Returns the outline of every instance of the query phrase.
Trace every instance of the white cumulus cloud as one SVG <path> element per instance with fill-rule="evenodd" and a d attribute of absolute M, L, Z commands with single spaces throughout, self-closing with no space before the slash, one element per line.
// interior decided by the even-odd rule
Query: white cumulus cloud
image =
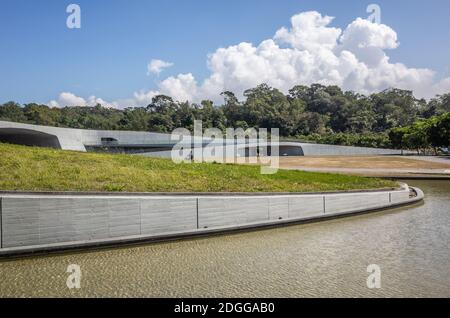
<path fill-rule="evenodd" d="M 75 94 L 68 92 L 62 92 L 59 96 L 57 100 L 53 100 L 48 103 L 49 106 L 54 107 L 79 106 L 83 107 L 88 106 L 96 106 L 98 103 L 105 107 L 114 107 L 115 105 L 107 102 L 102 99 L 95 96 L 91 96 L 86 99 L 82 97 L 76 96 Z"/>
<path fill-rule="evenodd" d="M 275 35 L 274 38 L 280 42 L 284 42 L 289 44 L 294 48 L 300 50 L 307 50 L 312 51 L 325 48 L 330 49 L 334 48 L 338 39 L 342 32 L 340 28 L 328 27 L 334 18 L 329 16 L 323 16 L 319 13 L 314 11 L 304 12 L 296 15 L 291 18 L 291 28 L 289 29 L 284 27 L 278 30 Z"/>
<path fill-rule="evenodd" d="M 352 90 L 366 94 L 392 87 L 413 90 L 418 97 L 428 98 L 450 90 L 450 79 L 436 80 L 434 71 L 423 68 L 411 68 L 401 63 L 391 63 L 386 51 L 396 49 L 399 45 L 397 33 L 387 25 L 374 23 L 358 17 L 343 30 L 332 26 L 333 17 L 324 16 L 317 12 L 312 11 L 299 13 L 291 18 L 291 26 L 279 28 L 271 39 L 267 39 L 256 45 L 245 42 L 219 49 L 208 56 L 208 64 L 211 74 L 199 84 L 192 74 L 183 74 L 163 80 L 159 85 L 158 93 L 170 95 L 178 100 L 198 101 L 205 98 L 221 101 L 220 93 L 225 90 L 231 90 L 241 97 L 244 90 L 262 83 L 266 83 L 285 92 L 297 84 L 309 85 L 315 83 L 330 85 L 338 85 L 347 90 Z"/>
<path fill-rule="evenodd" d="M 79 97 L 72 93 L 68 92 L 62 92 L 59 96 L 58 100 L 53 100 L 48 104 L 53 107 L 76 106 L 86 106 L 87 104 L 85 99 L 81 97 Z"/>
<path fill-rule="evenodd" d="M 174 65 L 173 63 L 168 62 L 158 59 L 152 59 L 150 63 L 147 66 L 148 71 L 147 73 L 148 75 L 153 74 L 159 75 L 163 70 L 170 67 Z"/>
<path fill-rule="evenodd" d="M 219 48 L 208 56 L 207 63 L 210 73 L 208 77 L 200 81 L 196 79 L 192 73 L 180 74 L 166 78 L 159 83 L 157 89 L 148 91 L 143 90 L 135 92 L 132 98 L 111 103 L 114 107 L 137 106 L 147 106 L 155 95 L 162 94 L 168 95 L 179 101 L 191 101 L 198 102 L 203 99 L 210 99 L 217 102 L 221 101 L 220 93 L 226 90 L 231 90 L 241 97 L 244 90 L 265 83 L 286 92 L 295 85 L 310 85 L 317 82 L 326 85 L 339 85 L 344 89 L 366 94 L 392 87 L 413 90 L 416 96 L 428 98 L 450 91 L 450 77 L 437 81 L 434 70 L 423 68 L 412 68 L 400 63 L 392 63 L 387 52 L 397 48 L 399 44 L 397 33 L 387 25 L 373 23 L 359 17 L 343 29 L 332 26 L 333 17 L 325 16 L 315 11 L 298 13 L 291 18 L 291 26 L 278 29 L 272 38 L 267 39 L 256 45 L 247 41 L 227 47 Z M 158 74 L 174 64 L 160 60 L 152 60 L 148 65 L 148 73 Z M 56 104 L 76 104 L 84 100 L 70 93 L 62 93 Z M 85 104 L 92 104 L 91 98 Z"/>

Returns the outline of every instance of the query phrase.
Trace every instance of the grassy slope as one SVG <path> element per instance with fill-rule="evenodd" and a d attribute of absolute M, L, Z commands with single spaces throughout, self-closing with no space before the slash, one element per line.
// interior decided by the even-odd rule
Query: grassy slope
<path fill-rule="evenodd" d="M 254 166 L 211 164 L 174 164 L 171 160 L 147 158 L 138 156 L 82 153 L 40 148 L 34 148 L 0 143 L 0 190 L 61 191 L 116 191 L 139 192 L 302 192 L 365 189 L 391 187 L 397 185 L 391 181 L 333 174 L 280 170 L 276 175 L 260 175 L 260 167 Z"/>

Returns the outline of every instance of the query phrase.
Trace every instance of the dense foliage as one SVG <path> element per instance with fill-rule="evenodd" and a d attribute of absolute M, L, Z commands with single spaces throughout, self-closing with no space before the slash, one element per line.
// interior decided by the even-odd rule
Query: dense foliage
<path fill-rule="evenodd" d="M 392 129 L 389 134 L 392 146 L 399 149 L 415 149 L 419 152 L 426 153 L 432 149 L 437 154 L 439 147 L 446 147 L 450 146 L 450 111 L 439 116 L 435 116 L 431 118 L 418 121 L 412 125 L 404 127 Z"/>
<path fill-rule="evenodd" d="M 179 127 L 192 129 L 194 120 L 202 120 L 204 128 L 214 127 L 222 129 L 229 127 L 279 128 L 281 136 L 300 138 L 306 140 L 325 143 L 383 147 L 389 146 L 392 139 L 387 136 L 393 128 L 408 127 L 419 121 L 419 126 L 424 120 L 450 112 L 450 94 L 442 95 L 428 101 L 415 98 L 411 91 L 393 88 L 367 96 L 347 91 L 342 91 L 339 87 L 316 84 L 309 86 L 294 86 L 287 95 L 276 89 L 263 84 L 244 92 L 244 101 L 239 100 L 232 91 L 223 92 L 224 101 L 223 105 L 215 105 L 210 101 L 206 100 L 199 103 L 177 102 L 165 95 L 155 96 L 147 107 L 127 108 L 122 110 L 103 107 L 99 105 L 92 107 L 74 107 L 54 108 L 33 103 L 22 105 L 12 102 L 0 105 L 0 120 L 64 127 L 91 129 L 126 130 L 168 132 Z M 408 134 L 409 142 L 401 145 L 411 147 L 419 137 Z M 429 141 L 433 146 L 437 143 Z"/>

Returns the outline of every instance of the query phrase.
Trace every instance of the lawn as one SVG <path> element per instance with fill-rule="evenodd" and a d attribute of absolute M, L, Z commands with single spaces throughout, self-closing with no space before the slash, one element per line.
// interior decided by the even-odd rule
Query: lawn
<path fill-rule="evenodd" d="M 259 166 L 205 163 L 201 164 L 175 164 L 171 160 L 148 158 L 139 156 L 74 152 L 51 149 L 4 144 L 0 144 L 0 190 L 49 191 L 85 191 L 132 192 L 307 192 L 388 188 L 395 187 L 397 183 L 387 180 L 335 174 L 280 170 L 275 175 L 261 175 Z"/>

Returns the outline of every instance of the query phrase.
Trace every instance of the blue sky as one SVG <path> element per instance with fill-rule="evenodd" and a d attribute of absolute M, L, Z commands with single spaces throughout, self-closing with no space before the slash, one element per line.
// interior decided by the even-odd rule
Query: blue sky
<path fill-rule="evenodd" d="M 437 78 L 450 77 L 450 33 L 450 2 L 446 0 L 414 1 L 365 1 L 248 0 L 207 1 L 199 0 L 71 0 L 0 0 L 0 103 L 12 100 L 24 103 L 33 101 L 45 103 L 57 98 L 61 92 L 69 92 L 85 98 L 94 95 L 109 101 L 128 99 L 136 91 L 158 90 L 158 83 L 168 77 L 183 73 L 192 73 L 200 84 L 210 73 L 207 66 L 207 56 L 220 47 L 226 47 L 243 42 L 251 42 L 256 46 L 263 40 L 272 38 L 279 28 L 290 25 L 289 18 L 300 12 L 313 10 L 336 18 L 330 25 L 343 29 L 358 17 L 367 17 L 366 8 L 369 3 L 377 3 L 382 9 L 382 22 L 396 31 L 400 45 L 388 53 L 391 63 L 400 62 L 410 67 L 435 70 Z M 82 28 L 77 30 L 66 28 L 66 6 L 71 3 L 79 4 L 82 11 Z M 175 65 L 158 75 L 147 75 L 147 64 L 155 58 L 171 62 Z"/>

